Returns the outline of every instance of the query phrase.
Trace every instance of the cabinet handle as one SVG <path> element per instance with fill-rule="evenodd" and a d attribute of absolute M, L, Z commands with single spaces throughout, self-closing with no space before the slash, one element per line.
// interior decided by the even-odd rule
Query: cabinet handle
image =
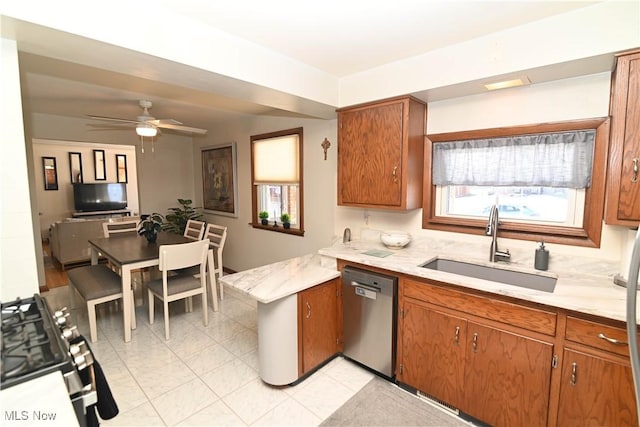
<path fill-rule="evenodd" d="M 393 178 L 393 182 L 396 183 L 398 182 L 397 172 L 398 166 L 394 166 L 392 173 Z"/>
<path fill-rule="evenodd" d="M 634 158 L 633 160 L 632 158 L 633 166 L 633 175 L 631 181 L 632 183 L 636 183 L 638 180 L 638 174 L 639 170 L 638 161 L 639 160 L 638 158 Z"/>
<path fill-rule="evenodd" d="M 599 333 L 598 336 L 598 338 L 602 339 L 612 344 L 619 345 L 627 345 L 629 344 L 625 341 L 623 341 L 612 338 L 607 337 L 604 333 Z"/>
<path fill-rule="evenodd" d="M 311 308 L 309 302 L 306 303 L 307 309 L 307 313 L 306 318 L 309 319 L 311 315 Z"/>
<path fill-rule="evenodd" d="M 455 338 L 454 338 L 456 346 L 457 345 L 459 345 L 459 340 L 460 328 L 458 325 L 455 329 Z"/>
<path fill-rule="evenodd" d="M 473 336 L 472 342 L 472 346 L 474 353 L 477 352 L 478 342 L 478 333 L 474 333 Z"/>
<path fill-rule="evenodd" d="M 570 385 L 575 386 L 577 381 L 577 363 L 573 362 L 575 363 L 572 363 L 572 367 L 571 376 Z"/>

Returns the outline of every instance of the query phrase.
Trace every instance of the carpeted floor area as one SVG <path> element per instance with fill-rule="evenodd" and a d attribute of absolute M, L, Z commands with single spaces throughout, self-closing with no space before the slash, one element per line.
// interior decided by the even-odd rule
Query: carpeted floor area
<path fill-rule="evenodd" d="M 369 427 L 380 426 L 412 426 L 445 427 L 470 426 L 472 424 L 444 410 L 413 395 L 393 384 L 378 377 L 374 377 L 367 385 L 323 422 L 320 426 L 365 426 Z"/>

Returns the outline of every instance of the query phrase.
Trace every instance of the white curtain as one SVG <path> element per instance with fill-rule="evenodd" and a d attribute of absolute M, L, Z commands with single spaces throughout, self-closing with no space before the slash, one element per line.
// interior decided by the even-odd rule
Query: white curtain
<path fill-rule="evenodd" d="M 537 134 L 517 136 L 435 143 L 433 145 L 432 175 L 434 184 L 439 186 L 454 185 L 493 186 L 536 186 L 574 188 L 586 188 L 590 186 L 595 136 L 595 129 L 565 132 Z"/>

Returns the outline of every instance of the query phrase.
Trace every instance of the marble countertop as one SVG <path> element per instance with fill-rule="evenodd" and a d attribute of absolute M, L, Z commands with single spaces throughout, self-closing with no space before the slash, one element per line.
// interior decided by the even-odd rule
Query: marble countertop
<path fill-rule="evenodd" d="M 219 280 L 224 284 L 248 295 L 263 303 L 269 303 L 309 288 L 340 276 L 340 272 L 333 268 L 322 267 L 322 257 L 316 253 L 306 255 L 244 271 L 228 275 L 222 276 Z"/>
<path fill-rule="evenodd" d="M 388 249 L 379 242 L 363 240 L 344 244 L 340 241 L 330 247 L 321 249 L 318 253 L 327 257 L 346 260 L 410 275 L 439 281 L 496 294 L 621 321 L 626 321 L 626 288 L 612 284 L 616 266 L 609 262 L 598 259 L 551 255 L 549 270 L 544 272 L 533 269 L 533 259 L 525 255 L 512 254 L 512 263 L 489 263 L 488 257 L 489 244 L 476 247 L 465 242 L 421 239 L 412 241 L 407 247 L 397 250 Z M 419 266 L 437 257 L 470 262 L 500 268 L 505 268 L 535 274 L 553 276 L 558 278 L 554 293 L 540 291 L 423 268 Z M 364 254 L 371 250 L 392 253 L 384 258 Z"/>

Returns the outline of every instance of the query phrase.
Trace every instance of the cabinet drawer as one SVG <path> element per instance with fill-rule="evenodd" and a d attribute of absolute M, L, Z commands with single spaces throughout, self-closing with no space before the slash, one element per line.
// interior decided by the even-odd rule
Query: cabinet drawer
<path fill-rule="evenodd" d="M 586 320 L 568 316 L 566 327 L 566 340 L 571 341 L 614 353 L 625 356 L 629 355 L 627 340 L 627 331 L 622 327 L 618 327 L 606 325 Z M 610 342 L 617 339 L 618 343 Z"/>
<path fill-rule="evenodd" d="M 557 319 L 556 313 L 541 310 L 485 297 L 470 294 L 409 279 L 402 279 L 402 284 L 405 297 L 413 298 L 459 311 L 533 331 L 549 335 L 555 335 Z"/>

